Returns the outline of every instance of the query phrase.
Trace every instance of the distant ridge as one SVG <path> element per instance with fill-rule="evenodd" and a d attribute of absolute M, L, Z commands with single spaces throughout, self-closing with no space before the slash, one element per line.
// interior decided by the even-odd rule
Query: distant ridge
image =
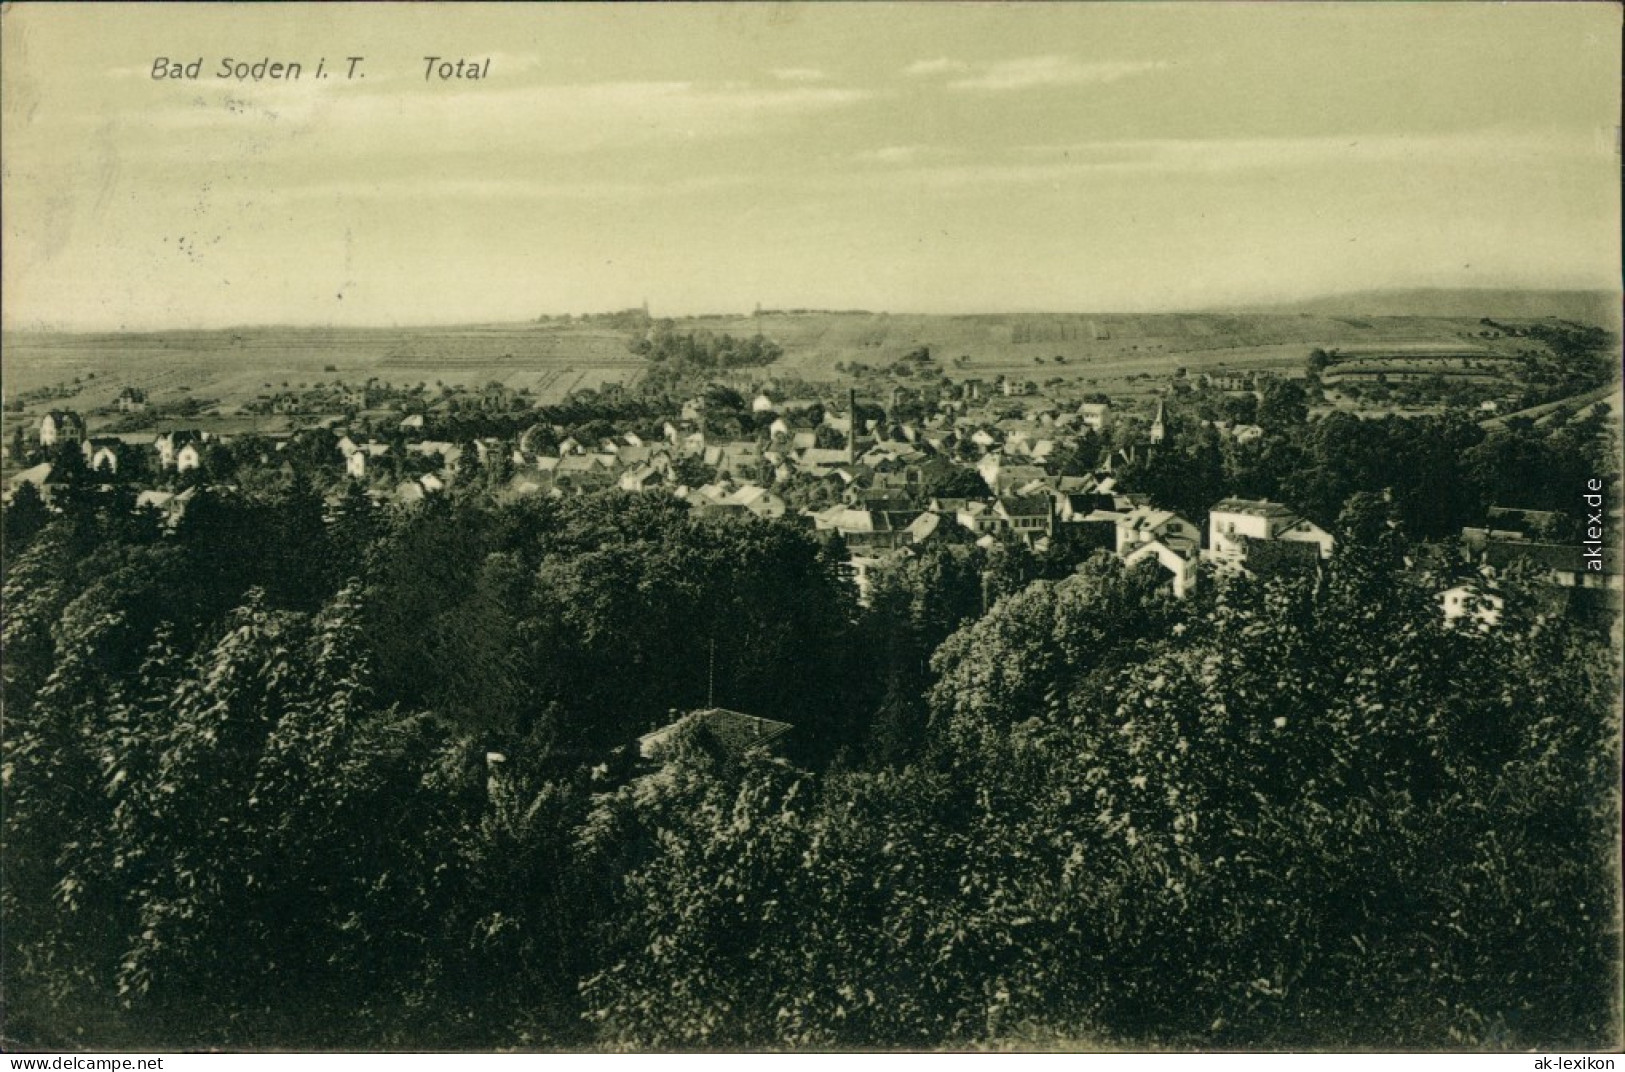
<path fill-rule="evenodd" d="M 671 318 L 678 322 L 712 321 L 729 323 L 729 330 L 757 331 L 759 325 L 818 319 L 878 321 L 905 324 L 1097 319 L 1102 326 L 1108 322 L 1165 320 L 1173 324 L 1185 317 L 1219 317 L 1414 318 L 1422 320 L 1500 319 L 1517 320 L 1556 318 L 1621 330 L 1621 295 L 1601 290 L 1485 288 L 1414 288 L 1351 292 L 1272 303 L 1259 302 L 1133 310 L 1103 308 L 1047 309 L 988 309 L 977 311 L 931 312 L 801 308 L 681 314 Z M 10 340 L 50 337 L 105 342 L 134 338 L 187 340 L 231 346 L 271 333 L 291 334 L 306 339 L 365 341 L 399 336 L 542 335 L 564 331 L 622 332 L 602 313 L 563 322 L 532 319 L 470 322 L 426 322 L 415 324 L 329 325 L 310 323 L 145 327 L 133 329 L 26 324 L 0 325 L 0 337 Z"/>
<path fill-rule="evenodd" d="M 1551 317 L 1617 328 L 1621 317 L 1620 295 L 1600 290 L 1554 290 L 1417 288 L 1358 292 L 1314 298 L 1271 305 L 1251 305 L 1234 311 L 1276 315 L 1302 313 L 1323 316 L 1430 317 L 1453 317 L 1528 319 Z"/>

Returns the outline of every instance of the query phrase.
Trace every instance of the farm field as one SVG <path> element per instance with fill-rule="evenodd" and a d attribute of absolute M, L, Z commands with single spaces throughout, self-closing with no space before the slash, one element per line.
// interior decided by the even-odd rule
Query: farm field
<path fill-rule="evenodd" d="M 1469 308 L 1474 315 L 1356 315 L 1348 310 L 1227 313 L 922 315 L 857 312 L 764 312 L 753 315 L 688 317 L 673 321 L 675 331 L 748 336 L 761 333 L 781 345 L 784 357 L 760 376 L 835 381 L 855 362 L 884 368 L 919 347 L 927 347 L 952 379 L 1012 377 L 1043 382 L 1059 378 L 1125 397 L 1148 392 L 1181 367 L 1192 377 L 1205 372 L 1266 370 L 1289 376 L 1301 372 L 1309 351 L 1317 347 L 1339 353 L 1327 380 L 1390 373 L 1497 379 L 1527 339 L 1491 336 L 1480 318 L 1504 315 L 1492 295 L 1481 305 L 1445 302 L 1453 313 Z M 121 387 L 139 387 L 158 405 L 192 397 L 216 400 L 223 421 L 256 397 L 321 381 L 443 384 L 476 388 L 495 381 L 549 403 L 581 388 L 634 383 L 647 365 L 627 349 L 632 332 L 600 322 L 547 322 L 389 329 L 264 327 L 129 334 L 7 333 L 4 337 L 4 395 L 7 400 L 44 388 L 62 388 L 56 398 L 31 400 L 24 412 L 32 416 L 54 406 L 87 412 L 111 404 Z"/>
<path fill-rule="evenodd" d="M 1189 375 L 1225 371 L 1269 371 L 1283 375 L 1300 374 L 1309 351 L 1317 347 L 1358 356 L 1358 367 L 1376 370 L 1399 364 L 1419 373 L 1450 367 L 1460 370 L 1462 358 L 1485 365 L 1484 378 L 1499 379 L 1498 368 L 1529 340 L 1484 337 L 1478 317 L 1352 317 L 1302 314 L 1020 315 L 934 316 L 816 313 L 766 313 L 753 317 L 708 317 L 682 322 L 682 329 L 747 336 L 758 331 L 779 343 L 786 353 L 773 369 L 808 380 L 840 379 L 842 364 L 887 365 L 920 346 L 929 346 L 940 366 L 953 378 L 1014 377 L 1042 382 L 1058 377 L 1116 395 L 1148 394 L 1158 381 L 1184 368 Z"/>
<path fill-rule="evenodd" d="M 626 350 L 624 334 L 612 330 L 556 326 L 506 325 L 497 327 L 391 329 L 244 328 L 231 331 L 192 331 L 145 334 L 78 334 L 8 333 L 4 340 L 6 398 L 80 378 L 78 394 L 53 403 L 85 411 L 110 404 L 123 386 L 141 387 L 155 403 L 173 402 L 189 395 L 216 399 L 229 408 L 281 387 L 339 379 L 356 384 L 372 377 L 396 383 L 439 382 L 476 387 L 496 380 L 514 389 L 528 387 L 541 401 L 553 400 L 581 385 L 634 380 L 644 363 Z"/>

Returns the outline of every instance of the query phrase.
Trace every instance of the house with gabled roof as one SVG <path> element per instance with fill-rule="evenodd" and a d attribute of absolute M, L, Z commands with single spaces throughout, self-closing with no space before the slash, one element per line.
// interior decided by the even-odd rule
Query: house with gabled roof
<path fill-rule="evenodd" d="M 850 461 L 847 450 L 811 447 L 795 453 L 795 462 L 801 470 L 821 475 L 848 467 Z"/>
<path fill-rule="evenodd" d="M 1314 546 L 1317 558 L 1330 558 L 1335 545 L 1334 536 L 1283 504 L 1268 501 L 1230 498 L 1216 503 L 1210 511 L 1207 556 L 1218 562 L 1234 565 L 1243 564 L 1250 556 L 1249 543 L 1293 543 Z"/>
<path fill-rule="evenodd" d="M 183 518 L 188 507 L 196 495 L 197 487 L 191 487 L 178 492 L 151 490 L 139 492 L 136 498 L 136 510 L 149 509 L 157 512 L 161 519 L 162 526 L 167 530 L 173 531 Z"/>
<path fill-rule="evenodd" d="M 153 442 L 159 456 L 160 467 L 166 469 L 174 468 L 179 469 L 180 453 L 189 446 L 193 447 L 197 461 L 193 461 L 189 467 L 194 469 L 201 460 L 201 455 L 196 453 L 208 438 L 206 434 L 196 430 L 176 430 L 159 434 Z"/>
<path fill-rule="evenodd" d="M 6 496 L 8 500 L 25 484 L 32 484 L 44 502 L 50 503 L 54 489 L 61 486 L 59 480 L 53 478 L 53 465 L 49 462 L 43 462 L 11 475 L 8 479 L 6 486 Z"/>
<path fill-rule="evenodd" d="M 1077 414 L 1082 423 L 1092 430 L 1097 433 L 1103 432 L 1110 422 L 1111 416 L 1109 402 L 1102 403 L 1084 402 L 1078 408 Z"/>
<path fill-rule="evenodd" d="M 1008 494 L 999 496 L 994 502 L 993 515 L 1002 522 L 1002 527 L 1026 538 L 1029 542 L 1051 534 L 1053 522 L 1050 498 L 1044 494 L 1021 495 Z"/>
<path fill-rule="evenodd" d="M 695 747 L 732 762 L 739 762 L 749 753 L 760 749 L 775 754 L 781 754 L 794 728 L 791 724 L 718 707 L 711 707 L 692 711 L 680 716 L 673 710 L 673 721 L 637 738 L 638 757 L 647 763 L 659 763 L 671 755 L 673 750 L 684 745 Z"/>
<path fill-rule="evenodd" d="M 757 517 L 770 520 L 783 517 L 787 510 L 787 505 L 781 496 L 763 487 L 753 484 L 745 484 L 730 494 L 729 501 Z"/>
<path fill-rule="evenodd" d="M 816 531 L 834 531 L 841 536 L 849 549 L 873 551 L 891 550 L 904 545 L 907 541 L 906 524 L 894 525 L 892 514 L 885 511 L 864 509 L 840 503 L 820 511 L 808 511 Z"/>
<path fill-rule="evenodd" d="M 1161 542 L 1171 549 L 1182 554 L 1200 551 L 1201 533 L 1197 526 L 1173 512 L 1148 506 L 1136 506 L 1120 516 L 1116 524 L 1116 554 L 1125 559 L 1141 546 L 1154 542 Z"/>
<path fill-rule="evenodd" d="M 202 440 L 195 440 L 186 443 L 175 452 L 174 465 L 177 473 L 200 469 L 202 464 L 203 457 L 202 450 Z"/>
<path fill-rule="evenodd" d="M 93 472 L 100 471 L 116 473 L 127 447 L 123 440 L 115 437 L 99 437 L 84 439 L 80 445 L 87 469 Z"/>
<path fill-rule="evenodd" d="M 1199 574 L 1200 549 L 1197 545 L 1184 550 L 1177 550 L 1160 539 L 1154 539 L 1135 545 L 1122 559 L 1125 568 L 1132 569 L 1147 561 L 1154 561 L 1168 578 L 1169 591 L 1177 598 L 1182 599 L 1196 588 Z"/>
<path fill-rule="evenodd" d="M 86 437 L 86 428 L 83 420 L 77 412 L 66 410 L 52 410 L 43 417 L 40 424 L 38 436 L 40 445 L 47 448 L 54 446 L 59 442 L 78 443 Z"/>
<path fill-rule="evenodd" d="M 976 469 L 993 492 L 1003 494 L 1021 490 L 1031 485 L 1045 483 L 1051 476 L 1042 466 L 1022 463 L 1013 463 L 999 452 L 988 453 L 978 464 Z"/>
<path fill-rule="evenodd" d="M 637 493 L 649 492 L 664 485 L 669 470 L 649 463 L 644 463 L 633 466 L 622 472 L 617 481 L 617 486 L 620 490 Z"/>
<path fill-rule="evenodd" d="M 1537 579 L 1558 587 L 1579 589 L 1590 588 L 1620 590 L 1623 584 L 1619 550 L 1611 545 L 1596 545 L 1594 555 L 1581 545 L 1557 544 L 1520 539 L 1488 539 L 1478 553 L 1478 559 L 1489 577 L 1501 577 L 1516 566 L 1526 569 Z"/>
<path fill-rule="evenodd" d="M 369 441 L 358 445 L 346 456 L 346 474 L 353 479 L 366 479 L 373 462 L 388 455 L 389 448 L 387 444 Z"/>

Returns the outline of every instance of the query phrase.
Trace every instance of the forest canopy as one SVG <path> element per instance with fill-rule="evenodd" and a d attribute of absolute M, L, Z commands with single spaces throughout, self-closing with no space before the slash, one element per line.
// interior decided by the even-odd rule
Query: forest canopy
<path fill-rule="evenodd" d="M 327 504 L 300 479 L 259 495 L 202 489 L 174 535 L 112 493 L 83 492 L 6 554 L 4 589 L 6 1035 L 38 1046 L 403 1048 L 592 1047 L 653 1049 L 1040 1046 L 1593 1048 L 1618 1042 L 1616 656 L 1594 626 L 1512 609 L 1498 630 L 1448 628 L 1426 575 L 1400 568 L 1409 549 L 1393 505 L 1370 496 L 1339 518 L 1339 552 L 1319 573 L 1209 586 L 1182 603 L 1104 552 L 1064 568 L 1017 547 L 945 544 L 878 571 L 867 606 L 856 601 L 840 547 L 790 523 L 701 519 L 675 501 L 616 493 L 500 502 L 470 492 L 385 511 L 357 493 Z M 716 704 L 793 725 L 795 748 L 732 757 L 684 743 L 657 769 L 638 760 L 635 738 L 678 712 Z"/>

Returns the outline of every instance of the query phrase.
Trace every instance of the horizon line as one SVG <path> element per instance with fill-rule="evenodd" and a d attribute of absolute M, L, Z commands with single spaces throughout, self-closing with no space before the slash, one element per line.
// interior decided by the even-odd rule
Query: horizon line
<path fill-rule="evenodd" d="M 1284 315 L 1293 307 L 1339 299 L 1370 298 L 1408 294 L 1472 294 L 1476 293 L 1576 295 L 1625 300 L 1625 291 L 1592 286 L 1567 286 L 1488 285 L 1484 286 L 1408 286 L 1328 292 L 1278 300 L 1251 300 L 1205 305 L 1128 309 L 985 308 L 952 312 L 905 309 L 828 308 L 808 306 L 779 306 L 736 311 L 718 310 L 663 315 L 649 314 L 650 320 L 749 319 L 759 315 L 805 314 L 938 317 L 1029 316 L 1127 316 L 1244 314 L 1253 315 Z M 210 333 L 237 331 L 295 330 L 362 331 L 509 328 L 531 326 L 566 316 L 572 320 L 646 311 L 642 304 L 590 311 L 541 313 L 525 319 L 344 323 L 297 320 L 223 323 L 214 325 L 174 324 L 143 327 L 0 323 L 0 334 L 102 335 L 148 335 L 183 332 Z M 1387 315 L 1425 316 L 1441 314 L 1416 313 Z"/>

